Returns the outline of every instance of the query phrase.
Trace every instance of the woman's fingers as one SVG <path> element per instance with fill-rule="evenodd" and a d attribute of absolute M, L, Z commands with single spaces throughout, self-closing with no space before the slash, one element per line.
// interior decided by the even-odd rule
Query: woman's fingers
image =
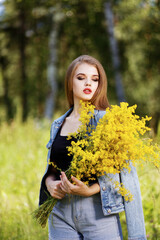
<path fill-rule="evenodd" d="M 63 183 L 67 186 L 73 186 L 73 185 L 67 178 L 65 173 L 63 171 L 61 174 L 61 179 Z M 77 177 L 72 176 L 71 178 L 74 183 L 76 183 L 76 185 L 81 186 L 84 184 L 83 182 L 76 178 Z"/>
<path fill-rule="evenodd" d="M 62 179 L 60 180 L 53 181 L 53 180 L 47 182 L 47 188 L 51 195 L 52 196 L 58 199 L 62 199 L 65 195 L 66 193 L 70 194 L 83 196 L 87 197 L 97 193 L 100 191 L 100 188 L 98 183 L 93 184 L 92 186 L 88 186 L 84 184 L 84 183 L 73 176 L 71 177 L 72 181 L 76 184 L 72 184 L 68 179 L 65 173 L 63 172 L 62 171 L 60 178 Z"/>
<path fill-rule="evenodd" d="M 65 193 L 61 191 L 58 190 L 57 192 L 57 189 L 55 189 L 53 193 L 53 197 L 60 199 L 62 199 L 65 195 Z"/>
<path fill-rule="evenodd" d="M 60 188 L 61 186 L 62 191 L 65 191 L 63 192 L 68 193 L 66 187 L 65 188 L 61 182 Z"/>
<path fill-rule="evenodd" d="M 51 196 L 56 198 L 61 199 L 65 196 L 65 193 L 62 191 L 60 187 L 59 188 L 55 187 L 54 188 L 52 191 L 52 192 Z"/>
<path fill-rule="evenodd" d="M 48 191 L 50 192 L 51 196 L 56 198 L 61 199 L 65 196 L 65 192 L 61 189 L 60 185 L 61 181 L 50 181 L 50 182 L 47 186 Z"/>
<path fill-rule="evenodd" d="M 77 177 L 72 176 L 71 178 L 74 183 L 76 183 L 76 185 L 81 186 L 84 184 L 83 182 L 76 178 Z"/>
<path fill-rule="evenodd" d="M 71 187 L 72 184 L 70 182 L 66 176 L 66 175 L 63 171 L 60 176 L 61 180 L 61 182 L 66 188 Z"/>
<path fill-rule="evenodd" d="M 60 187 L 62 190 L 64 192 L 69 194 L 87 196 L 89 195 L 90 189 L 81 181 L 76 178 L 76 177 L 73 176 L 71 177 L 72 181 L 76 184 L 73 184 L 69 181 L 64 172 L 62 172 L 60 178 L 61 178 L 61 182 Z"/>
<path fill-rule="evenodd" d="M 72 191 L 73 191 L 75 186 L 70 182 L 66 176 L 67 175 L 63 172 L 62 172 L 60 177 L 61 179 L 61 186 L 60 184 L 61 189 L 67 193 L 72 193 Z"/>

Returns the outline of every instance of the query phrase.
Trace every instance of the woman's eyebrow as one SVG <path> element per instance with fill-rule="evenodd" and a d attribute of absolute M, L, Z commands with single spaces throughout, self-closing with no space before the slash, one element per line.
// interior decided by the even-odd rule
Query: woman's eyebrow
<path fill-rule="evenodd" d="M 80 75 L 84 75 L 85 76 L 87 74 L 82 73 L 78 73 L 76 76 Z M 93 75 L 91 76 L 99 77 L 99 75 L 97 74 Z"/>
<path fill-rule="evenodd" d="M 86 75 L 83 73 L 79 73 L 75 76 L 82 75 Z"/>
<path fill-rule="evenodd" d="M 99 75 L 98 74 L 96 74 L 92 76 L 96 76 L 99 77 Z"/>

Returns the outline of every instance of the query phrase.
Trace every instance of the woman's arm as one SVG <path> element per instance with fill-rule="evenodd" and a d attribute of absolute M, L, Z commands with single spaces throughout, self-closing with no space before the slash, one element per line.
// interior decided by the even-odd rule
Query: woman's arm
<path fill-rule="evenodd" d="M 82 181 L 78 180 L 77 178 L 72 176 L 71 178 L 72 180 L 75 184 L 72 184 L 67 178 L 65 173 L 63 172 L 62 172 L 60 177 L 61 179 L 60 187 L 62 191 L 69 194 L 78 195 L 82 196 L 87 197 L 91 196 L 99 192 L 100 192 L 100 187 L 98 183 L 94 183 L 93 185 L 89 186 L 85 185 Z"/>

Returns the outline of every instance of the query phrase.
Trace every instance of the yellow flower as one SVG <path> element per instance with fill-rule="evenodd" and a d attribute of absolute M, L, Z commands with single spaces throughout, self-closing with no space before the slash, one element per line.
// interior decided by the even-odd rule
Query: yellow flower
<path fill-rule="evenodd" d="M 119 106 L 115 105 L 110 108 L 107 108 L 104 116 L 98 122 L 96 129 L 92 126 L 90 126 L 90 120 L 93 116 L 94 112 L 94 106 L 89 102 L 85 102 L 81 101 L 80 120 L 82 124 L 81 125 L 76 133 L 70 136 L 70 137 L 74 136 L 78 141 L 72 141 L 71 145 L 68 149 L 69 155 L 73 155 L 73 159 L 70 166 L 70 173 L 80 179 L 87 178 L 87 181 L 92 180 L 94 174 L 98 177 L 107 174 L 113 174 L 120 173 L 125 167 L 130 173 L 130 161 L 134 165 L 138 162 L 142 167 L 144 162 L 149 162 L 153 164 L 158 168 L 160 167 L 160 150 L 158 146 L 152 142 L 152 140 L 148 138 L 142 138 L 143 135 L 151 129 L 146 126 L 146 122 L 152 118 L 147 116 L 141 119 L 135 112 L 137 106 L 136 105 L 129 107 L 128 103 L 122 102 Z M 131 193 L 122 185 L 115 183 L 115 187 L 118 188 L 118 192 L 128 201 L 133 199 Z"/>
<path fill-rule="evenodd" d="M 152 139 L 141 137 L 151 129 L 146 126 L 146 122 L 150 120 L 151 118 L 147 116 L 141 119 L 135 112 L 137 106 L 136 105 L 129 107 L 128 103 L 121 103 L 120 106 L 115 105 L 110 108 L 107 108 L 104 116 L 99 121 L 96 128 L 90 125 L 90 121 L 94 113 L 94 106 L 89 102 L 85 102 L 81 101 L 80 120 L 82 123 L 76 133 L 70 135 L 69 138 L 75 137 L 77 141 L 72 141 L 70 147 L 68 147 L 68 154 L 73 156 L 69 169 L 67 169 L 66 174 L 70 181 L 72 175 L 85 182 L 85 184 L 89 184 L 89 181 L 103 175 L 107 176 L 109 181 L 111 181 L 117 192 L 123 196 L 126 201 L 132 201 L 134 196 L 132 194 L 123 184 L 116 181 L 109 177 L 109 174 L 116 174 L 121 172 L 124 168 L 130 172 L 130 161 L 134 165 L 138 162 L 142 167 L 144 163 L 149 162 L 159 169 L 160 165 L 160 149 L 158 145 L 153 143 Z M 45 225 L 47 219 L 57 200 L 52 197 L 42 205 L 39 210 L 35 212 L 35 216 L 43 227 Z M 54 167 L 61 171 L 54 163 L 49 161 Z"/>

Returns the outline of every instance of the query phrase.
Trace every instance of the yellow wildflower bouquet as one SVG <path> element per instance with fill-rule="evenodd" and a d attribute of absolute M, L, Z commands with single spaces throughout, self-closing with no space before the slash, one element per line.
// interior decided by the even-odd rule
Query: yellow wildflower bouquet
<path fill-rule="evenodd" d="M 96 127 L 91 125 L 91 120 L 94 115 L 94 106 L 89 102 L 81 102 L 80 118 L 81 124 L 77 132 L 69 135 L 68 139 L 74 137 L 77 141 L 72 141 L 71 145 L 68 149 L 69 155 L 74 155 L 69 168 L 66 172 L 66 174 L 70 181 L 72 175 L 88 184 L 89 181 L 103 175 L 119 173 L 125 169 L 130 170 L 130 163 L 134 164 L 139 163 L 143 166 L 144 162 L 149 162 L 159 169 L 160 166 L 160 153 L 158 145 L 154 144 L 150 138 L 141 138 L 145 133 L 151 129 L 146 126 L 146 121 L 149 121 L 151 118 L 147 116 L 142 118 L 135 114 L 136 105 L 129 107 L 127 102 L 122 102 L 120 106 L 114 105 L 107 109 L 103 116 L 98 122 Z M 113 181 L 113 183 L 118 192 L 124 197 L 126 201 L 131 201 L 133 196 L 128 189 L 118 182 Z M 50 198 L 52 205 L 50 208 L 50 212 L 57 200 Z M 41 225 L 42 219 L 44 220 L 44 214 L 39 217 L 36 217 Z M 42 212 L 45 213 L 44 208 L 42 204 Z M 111 177 L 108 176 L 108 180 L 112 181 Z M 47 200 L 44 204 L 48 207 Z M 48 219 L 49 213 L 46 214 Z"/>
<path fill-rule="evenodd" d="M 139 163 L 142 167 L 145 162 L 150 162 L 156 167 L 160 168 L 160 152 L 157 144 L 153 144 L 152 139 L 148 138 L 141 138 L 150 128 L 146 126 L 146 121 L 148 121 L 152 118 L 147 116 L 141 119 L 138 115 L 135 114 L 136 105 L 129 107 L 128 103 L 122 102 L 119 106 L 115 105 L 110 108 L 107 108 L 104 115 L 99 121 L 96 128 L 92 128 L 89 123 L 90 120 L 86 118 L 89 111 L 93 113 L 94 106 L 89 103 L 82 103 L 82 107 L 81 114 L 81 119 L 82 125 L 77 133 L 73 134 L 78 140 L 77 142 L 71 141 L 71 147 L 68 147 L 69 154 L 73 154 L 73 159 L 70 166 L 70 170 L 73 176 L 76 176 L 80 180 L 87 178 L 86 185 L 90 179 L 91 180 L 96 179 L 92 176 L 98 177 L 103 175 L 120 173 L 123 169 L 127 169 L 130 173 L 130 163 L 134 164 Z M 131 201 L 133 197 L 129 190 L 124 187 L 122 183 L 121 186 L 118 182 L 114 182 L 115 187 L 118 188 L 118 192 L 124 197 L 126 201 Z M 85 137 L 80 136 L 79 131 L 82 132 Z M 111 181 L 110 177 L 108 177 Z"/>

